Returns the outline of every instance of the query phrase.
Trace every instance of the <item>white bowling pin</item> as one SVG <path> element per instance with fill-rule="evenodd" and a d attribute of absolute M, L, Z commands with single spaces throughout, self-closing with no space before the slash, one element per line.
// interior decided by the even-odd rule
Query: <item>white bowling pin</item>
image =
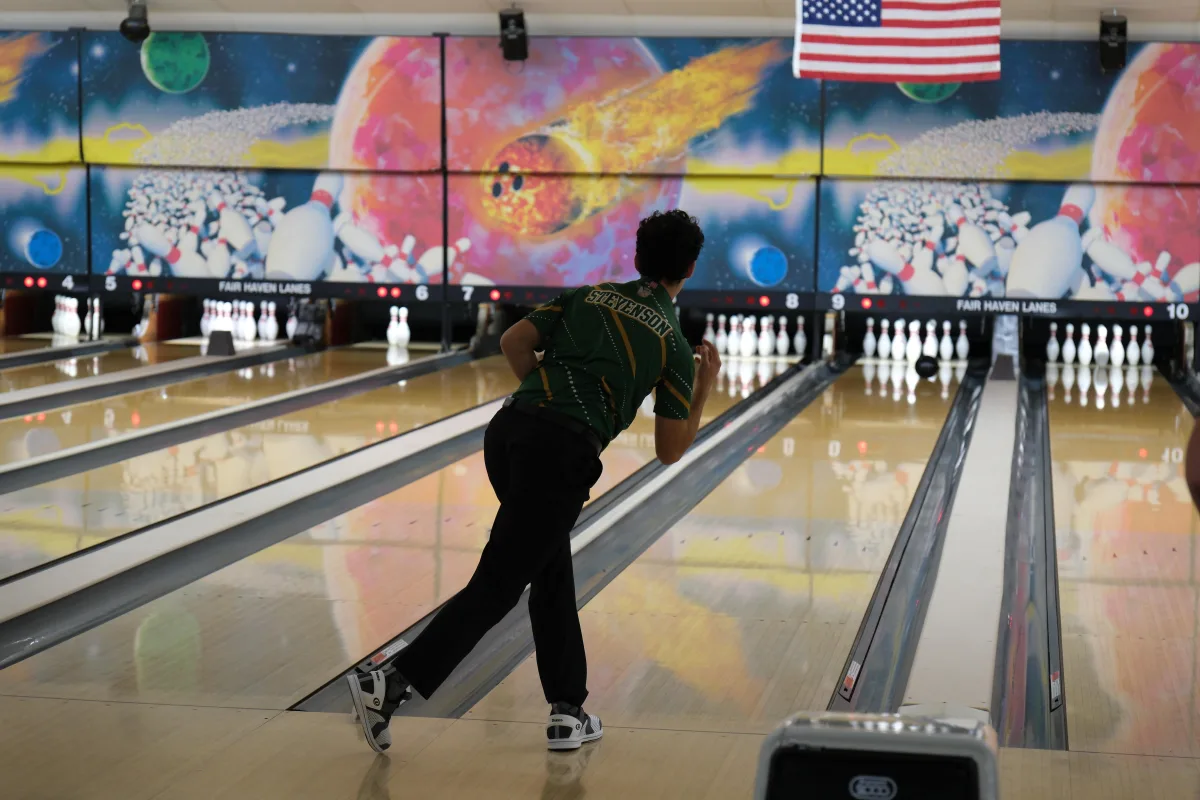
<path fill-rule="evenodd" d="M 938 355 L 940 360 L 944 363 L 948 363 L 954 357 L 954 345 L 950 335 L 951 327 L 951 322 L 947 320 L 942 323 L 942 335 L 939 342 Z"/>
<path fill-rule="evenodd" d="M 309 201 L 288 211 L 279 223 L 271 240 L 266 257 L 267 276 L 309 281 L 318 279 L 330 262 L 334 237 L 331 212 L 344 184 L 344 179 L 340 174 L 327 172 L 318 175 Z"/>
<path fill-rule="evenodd" d="M 61 321 L 63 317 L 64 300 L 63 296 L 55 296 L 55 308 L 51 319 L 52 331 L 55 333 L 61 333 Z"/>
<path fill-rule="evenodd" d="M 1129 340 L 1126 349 L 1126 361 L 1130 367 L 1135 367 L 1139 364 L 1140 358 L 1140 349 L 1138 345 L 1137 338 L 1138 332 L 1136 326 L 1131 325 L 1129 329 Z"/>
<path fill-rule="evenodd" d="M 1089 323 L 1084 323 L 1081 327 L 1081 337 L 1078 349 L 1078 359 L 1080 364 L 1085 367 L 1090 367 L 1092 363 L 1093 349 L 1090 340 L 1091 329 Z"/>
<path fill-rule="evenodd" d="M 1077 347 L 1074 338 L 1074 326 L 1071 322 L 1066 325 L 1066 334 L 1064 343 L 1062 349 L 1062 355 L 1064 364 L 1073 365 L 1076 359 L 1077 351 Z"/>
<path fill-rule="evenodd" d="M 384 260 L 384 248 L 376 237 L 369 232 L 353 224 L 352 218 L 349 212 L 343 211 L 333 220 L 333 230 L 335 235 L 345 248 L 366 263 L 375 264 Z"/>
<path fill-rule="evenodd" d="M 938 342 L 936 334 L 936 322 L 932 320 L 928 320 L 925 326 L 925 336 L 922 348 L 922 355 L 932 358 L 936 358 L 938 351 Z"/>
<path fill-rule="evenodd" d="M 1057 334 L 1057 322 L 1050 322 L 1050 333 L 1046 348 L 1046 362 L 1053 363 L 1057 362 L 1060 352 L 1060 346 Z"/>
<path fill-rule="evenodd" d="M 79 335 L 81 331 L 81 321 L 78 315 L 78 298 L 68 298 L 67 315 L 65 323 L 64 332 L 67 336 L 75 337 Z"/>
<path fill-rule="evenodd" d="M 202 304 L 203 306 L 203 313 L 200 322 L 200 330 L 202 338 L 208 339 L 211 322 L 211 300 L 205 299 Z"/>
<path fill-rule="evenodd" d="M 204 258 L 194 251 L 183 251 L 171 244 L 162 230 L 153 226 L 143 224 L 135 227 L 134 232 L 140 246 L 154 255 L 163 259 L 170 265 L 172 273 L 175 277 L 190 278 L 210 278 L 209 268 Z"/>
<path fill-rule="evenodd" d="M 757 344 L 757 354 L 761 357 L 767 357 L 773 355 L 775 340 L 775 336 L 773 330 L 773 319 L 768 316 L 759 319 L 760 329 Z"/>
<path fill-rule="evenodd" d="M 1007 279 L 1007 294 L 1011 297 L 1060 298 L 1075 288 L 1081 279 L 1083 251 L 1079 226 L 1090 211 L 1095 198 L 1095 188 L 1085 184 L 1074 184 L 1067 189 L 1057 216 L 1033 227 L 1017 246 L 1013 254 Z"/>
<path fill-rule="evenodd" d="M 268 317 L 267 312 L 268 303 L 264 300 L 259 303 L 259 312 L 257 326 L 257 334 L 260 339 L 266 339 L 267 321 Z"/>
<path fill-rule="evenodd" d="M 722 314 L 718 316 L 718 328 L 716 334 L 714 343 L 719 354 L 724 354 L 727 352 L 728 336 L 726 329 L 726 316 Z"/>
<path fill-rule="evenodd" d="M 244 313 L 243 316 L 244 339 L 247 341 L 252 341 L 256 339 L 258 335 L 254 314 L 254 307 L 252 302 L 246 301 L 243 306 Z"/>
<path fill-rule="evenodd" d="M 278 338 L 279 326 L 276 314 L 276 303 L 273 301 L 269 303 L 268 310 L 269 315 L 266 333 L 266 339 L 273 341 Z"/>
<path fill-rule="evenodd" d="M 1154 349 L 1152 339 L 1152 328 L 1148 323 L 1143 330 L 1143 342 L 1141 348 L 1141 362 L 1148 367 L 1153 364 L 1154 356 Z"/>
<path fill-rule="evenodd" d="M 788 351 L 790 342 L 786 329 L 787 322 L 786 317 L 781 315 L 778 319 L 779 328 L 776 335 L 775 354 L 778 356 L 786 356 Z"/>
<path fill-rule="evenodd" d="M 386 340 L 390 346 L 396 346 L 398 341 L 399 331 L 399 308 L 396 306 L 390 306 L 390 321 L 386 331 Z"/>
<path fill-rule="evenodd" d="M 804 328 L 804 317 L 797 317 L 796 324 L 797 328 L 793 339 L 793 343 L 796 355 L 801 362 L 805 360 L 807 349 L 807 339 Z"/>
<path fill-rule="evenodd" d="M 866 321 L 866 333 L 863 340 L 862 349 L 864 356 L 869 359 L 874 357 L 877 346 L 877 339 L 874 330 L 874 319 L 869 317 Z"/>
<path fill-rule="evenodd" d="M 1110 357 L 1112 366 L 1115 370 L 1119 370 L 1122 366 L 1125 360 L 1125 348 L 1123 340 L 1123 330 L 1121 325 L 1113 325 L 1113 338 Z"/>
<path fill-rule="evenodd" d="M 877 350 L 879 359 L 885 361 L 889 360 L 891 353 L 891 336 L 889 333 L 890 321 L 884 318 L 881 322 L 881 333 L 877 343 Z"/>
<path fill-rule="evenodd" d="M 966 334 L 967 323 L 963 320 L 959 320 L 959 331 L 955 346 L 956 357 L 960 361 L 966 361 L 969 355 L 969 341 Z"/>
<path fill-rule="evenodd" d="M 921 327 L 919 321 L 914 320 L 909 323 L 909 333 L 905 351 L 905 359 L 909 365 L 913 365 L 920 357 L 922 353 L 922 344 L 920 336 Z"/>
<path fill-rule="evenodd" d="M 871 262 L 893 275 L 899 280 L 906 294 L 941 296 L 946 295 L 946 286 L 942 279 L 931 270 L 932 260 L 932 251 L 924 248 L 921 251 L 922 257 L 920 261 L 906 262 L 894 245 L 886 241 L 876 240 L 867 245 L 866 252 Z M 923 254 L 929 254 L 927 259 Z"/>
<path fill-rule="evenodd" d="M 288 339 L 292 339 L 298 326 L 298 319 L 294 310 L 290 311 L 288 319 L 285 326 L 285 332 Z"/>
<path fill-rule="evenodd" d="M 742 330 L 739 347 L 739 354 L 743 357 L 748 357 L 753 356 L 757 348 L 757 337 L 755 333 L 755 322 L 754 318 L 747 315 L 742 322 Z"/>
<path fill-rule="evenodd" d="M 1106 326 L 1102 324 L 1098 326 L 1097 335 L 1097 342 L 1093 356 L 1096 366 L 1103 368 L 1108 366 L 1109 359 L 1109 348 L 1107 342 L 1107 337 L 1108 331 Z"/>
<path fill-rule="evenodd" d="M 90 297 L 87 302 L 87 309 L 85 315 L 83 326 L 83 330 L 88 337 L 92 338 L 92 305 Z"/>
<path fill-rule="evenodd" d="M 903 319 L 897 319 L 893 328 L 894 333 L 891 344 L 891 356 L 893 361 L 904 361 L 906 357 L 906 349 L 907 339 L 905 333 L 905 324 Z"/>
<path fill-rule="evenodd" d="M 709 342 L 714 342 L 716 334 L 713 327 L 714 315 L 710 313 L 706 315 L 706 327 L 703 334 L 703 340 Z"/>
<path fill-rule="evenodd" d="M 409 310 L 405 307 L 401 307 L 399 311 L 399 321 L 396 345 L 402 348 L 406 348 L 410 342 L 411 338 L 411 332 L 408 321 Z"/>

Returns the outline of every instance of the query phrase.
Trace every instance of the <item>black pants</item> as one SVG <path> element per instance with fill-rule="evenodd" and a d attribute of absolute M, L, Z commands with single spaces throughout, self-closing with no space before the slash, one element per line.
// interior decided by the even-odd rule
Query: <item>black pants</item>
<path fill-rule="evenodd" d="M 450 600 L 424 631 L 393 659 L 394 667 L 426 698 L 438 688 L 481 638 L 517 604 L 526 586 L 530 585 L 529 609 L 540 677 L 547 702 L 581 706 L 586 698 L 586 660 L 576 604 L 569 534 L 603 469 L 595 447 L 580 434 L 513 408 L 502 408 L 491 421 L 485 435 L 484 451 L 487 474 L 501 504 L 476 570 L 466 587 Z"/>

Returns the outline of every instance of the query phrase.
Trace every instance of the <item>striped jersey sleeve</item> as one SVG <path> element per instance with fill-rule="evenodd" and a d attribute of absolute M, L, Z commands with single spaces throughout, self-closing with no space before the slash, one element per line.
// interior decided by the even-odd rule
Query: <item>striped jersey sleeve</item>
<path fill-rule="evenodd" d="M 655 397 L 654 414 L 670 419 L 685 420 L 689 417 L 695 366 L 694 358 L 686 342 L 680 336 L 674 336 L 669 341 L 667 357 L 659 380 L 655 387 Z"/>
<path fill-rule="evenodd" d="M 538 331 L 544 341 L 554 329 L 562 318 L 564 308 L 570 300 L 576 290 L 572 289 L 561 294 L 553 300 L 534 309 L 526 315 L 525 319 L 531 322 Z"/>

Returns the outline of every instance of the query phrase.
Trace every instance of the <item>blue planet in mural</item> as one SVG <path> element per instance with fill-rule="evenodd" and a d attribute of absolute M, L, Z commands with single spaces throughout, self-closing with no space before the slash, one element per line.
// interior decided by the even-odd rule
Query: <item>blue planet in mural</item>
<path fill-rule="evenodd" d="M 25 247 L 25 258 L 35 267 L 41 269 L 49 269 L 57 265 L 63 255 L 63 244 L 61 238 L 52 231 L 44 229 L 34 232 L 29 238 Z"/>
<path fill-rule="evenodd" d="M 787 276 L 789 267 L 787 257 L 780 248 L 772 244 L 761 236 L 754 234 L 746 234 L 736 239 L 730 248 L 729 254 L 732 270 L 741 274 L 759 287 L 767 288 L 778 286 Z"/>

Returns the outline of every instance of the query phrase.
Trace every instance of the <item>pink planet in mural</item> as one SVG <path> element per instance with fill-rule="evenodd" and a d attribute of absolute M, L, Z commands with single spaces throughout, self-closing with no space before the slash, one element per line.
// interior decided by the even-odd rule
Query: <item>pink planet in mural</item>
<path fill-rule="evenodd" d="M 1093 148 L 1092 180 L 1151 183 L 1192 182 L 1200 170 L 1200 49 L 1191 44 L 1147 44 L 1126 68 L 1106 103 Z M 1181 187 L 1117 185 L 1097 187 L 1097 199 L 1090 215 L 1090 224 L 1103 226 L 1108 239 L 1139 262 L 1155 262 L 1163 251 L 1172 254 L 1168 275 L 1200 259 L 1195 230 L 1200 222 L 1200 190 Z"/>

